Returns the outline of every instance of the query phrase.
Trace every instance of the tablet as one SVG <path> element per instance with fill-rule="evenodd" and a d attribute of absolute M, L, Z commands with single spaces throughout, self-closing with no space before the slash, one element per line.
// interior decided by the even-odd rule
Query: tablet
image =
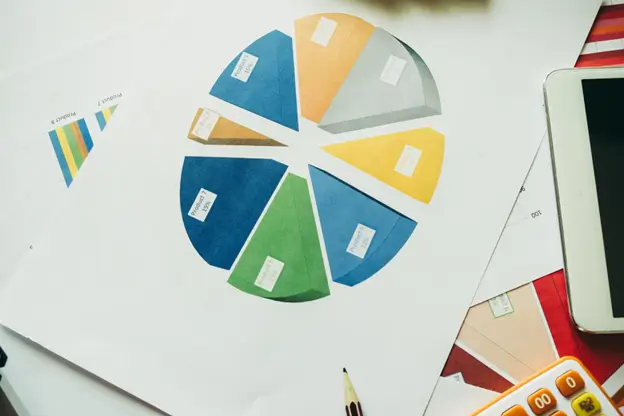
<path fill-rule="evenodd" d="M 560 222 L 569 300 L 572 319 L 581 330 L 598 333 L 624 332 L 624 68 L 598 68 L 559 70 L 550 74 L 545 83 L 545 95 Z"/>

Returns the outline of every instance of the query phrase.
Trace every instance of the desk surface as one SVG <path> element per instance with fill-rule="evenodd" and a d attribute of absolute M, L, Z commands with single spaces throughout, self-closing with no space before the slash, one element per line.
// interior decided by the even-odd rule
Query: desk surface
<path fill-rule="evenodd" d="M 143 404 L 137 400 L 102 382 L 87 373 L 56 357 L 8 330 L 0 328 L 0 344 L 10 357 L 2 373 L 26 408 L 29 416 L 108 416 L 113 415 L 136 416 L 153 416 L 162 414 Z M 0 397 L 0 414 L 5 415 L 2 411 L 2 401 Z"/>

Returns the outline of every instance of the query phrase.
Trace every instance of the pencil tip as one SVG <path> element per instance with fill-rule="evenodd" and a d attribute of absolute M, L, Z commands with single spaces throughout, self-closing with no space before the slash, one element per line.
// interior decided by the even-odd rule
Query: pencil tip
<path fill-rule="evenodd" d="M 343 368 L 343 372 L 346 373 L 347 373 L 347 372 L 346 368 Z"/>

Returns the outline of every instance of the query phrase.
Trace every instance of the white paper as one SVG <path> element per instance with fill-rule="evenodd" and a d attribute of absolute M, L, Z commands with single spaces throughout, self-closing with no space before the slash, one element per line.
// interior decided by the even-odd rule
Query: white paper
<path fill-rule="evenodd" d="M 192 131 L 192 134 L 204 140 L 208 140 L 216 124 L 219 119 L 219 115 L 215 112 L 208 109 L 203 109 Z"/>
<path fill-rule="evenodd" d="M 390 55 L 385 65 L 380 78 L 383 81 L 391 85 L 396 86 L 400 79 L 407 64 L 407 61 L 404 60 L 393 55 Z"/>
<path fill-rule="evenodd" d="M 257 286 L 271 293 L 284 267 L 284 263 L 272 257 L 268 256 L 265 261 L 254 283 Z"/>
<path fill-rule="evenodd" d="M 10 76 L 0 81 L 0 136 L 5 137 L 20 137 L 20 140 L 7 140 L 0 155 L 0 190 L 5 202 L 0 220 L 0 283 L 14 272 L 19 260 L 29 250 L 35 236 L 49 219 L 63 214 L 57 211 L 64 201 L 64 197 L 81 178 L 83 172 L 89 168 L 95 155 L 112 140 L 107 138 L 125 112 L 126 103 L 136 94 L 139 79 L 145 80 L 149 61 L 135 52 L 142 48 L 148 56 L 157 46 L 151 42 L 161 31 L 162 22 L 156 20 L 147 32 L 140 24 L 135 32 L 110 37 L 74 54 L 57 59 L 27 71 Z M 81 119 L 85 121 L 93 146 L 68 188 L 50 137 L 50 131 Z M 116 105 L 116 109 L 103 131 L 99 125 L 96 114 Z M 42 210 L 40 204 L 33 203 L 32 189 L 37 189 L 37 198 L 46 201 L 46 208 Z"/>
<path fill-rule="evenodd" d="M 6 43 L 1 46 L 2 58 L 0 62 L 0 78 L 16 74 L 22 71 L 27 71 L 40 64 L 53 62 L 58 65 L 56 60 L 72 53 L 80 53 L 88 49 L 97 49 L 96 45 L 102 40 L 131 29 L 141 28 L 145 21 L 170 13 L 179 7 L 179 3 L 163 0 L 142 0 L 129 3 L 123 0 L 112 0 L 103 5 L 94 0 L 60 0 L 52 2 L 35 1 L 16 2 L 10 5 L 4 3 L 0 8 L 0 39 L 11 39 L 11 43 Z"/>
<path fill-rule="evenodd" d="M 257 63 L 259 58 L 244 51 L 239 59 L 239 60 L 232 73 L 232 77 L 233 77 L 243 82 L 247 82 L 249 79 Z"/>
<path fill-rule="evenodd" d="M 472 304 L 477 304 L 563 268 L 563 263 L 553 177 L 550 158 L 550 150 L 546 136 L 542 143 L 512 211 Z"/>
<path fill-rule="evenodd" d="M 90 165 L 90 160 L 114 135 L 108 134 L 123 116 L 126 104 L 136 93 L 136 75 L 142 71 L 142 54 L 136 55 L 137 49 L 150 54 L 149 38 L 155 36 L 161 23 L 151 21 L 150 32 L 143 32 L 145 27 L 141 20 L 170 10 L 171 3 L 161 1 L 128 3 L 116 0 L 100 8 L 92 1 L 61 0 L 53 2 L 18 2 L 6 7 L 0 5 L 0 32 L 5 39 L 9 33 L 12 41 L 2 48 L 3 58 L 0 62 L 0 133 L 5 137 L 21 137 L 18 141 L 8 140 L 3 145 L 0 187 L 4 201 L 0 223 L 0 293 L 4 293 L 11 273 L 31 244 L 35 235 L 49 219 L 63 213 L 58 211 L 70 189 L 66 187 L 47 132 L 68 122 L 84 118 L 95 145 L 77 176 Z M 160 413 L 95 377 L 4 328 L 0 328 L 0 344 L 9 357 L 6 367 L 2 369 L 2 387 L 20 415 L 104 416 L 114 414 L 132 416 L 154 416 Z M 117 109 L 104 131 L 100 131 L 95 113 L 116 105 Z M 137 32 L 114 34 L 128 25 L 135 27 Z M 46 206 L 33 202 L 33 188 Z M 52 124 L 67 113 L 76 115 Z"/>
<path fill-rule="evenodd" d="M 412 177 L 415 169 L 420 159 L 422 152 L 421 150 L 409 145 L 406 145 L 396 165 L 394 170 L 399 173 L 403 175 L 408 177 Z"/>
<path fill-rule="evenodd" d="M 337 22 L 328 18 L 322 17 L 319 21 L 315 30 L 312 37 L 313 42 L 325 47 L 328 45 L 337 27 Z"/>
<path fill-rule="evenodd" d="M 217 197 L 217 195 L 211 192 L 201 188 L 198 193 L 193 204 L 192 205 L 188 215 L 202 222 L 204 222 Z"/>
<path fill-rule="evenodd" d="M 489 13 L 431 19 L 410 13 L 391 19 L 362 7 L 361 16 L 382 26 L 425 55 L 443 97 L 444 115 L 383 128 L 420 128 L 424 123 L 446 133 L 443 173 L 430 205 L 415 201 L 315 148 L 316 140 L 337 141 L 336 136 L 320 136 L 319 129 L 302 122 L 297 133 L 216 99 L 208 94 L 215 79 L 244 46 L 275 26 L 286 32 L 296 18 L 320 9 L 345 11 L 346 6 L 323 0 L 306 4 L 270 0 L 261 4 L 247 3 L 248 24 L 239 24 L 232 36 L 223 36 L 224 30 L 241 21 L 240 4 L 223 3 L 217 25 L 204 24 L 211 7 L 198 3 L 173 29 L 168 40 L 157 45 L 160 58 L 151 77 L 158 78 L 124 115 L 125 124 L 115 124 L 116 137 L 84 167 L 66 202 L 62 215 L 53 218 L 35 241 L 0 306 L 3 322 L 85 369 L 171 414 L 284 415 L 332 414 L 342 409 L 342 367 L 347 367 L 369 414 L 405 414 L 403 397 L 411 396 L 410 414 L 422 414 L 515 196 L 528 166 L 543 131 L 539 89 L 532 93 L 536 81 L 554 68 L 572 64 L 598 4 L 556 2 L 545 9 L 542 1 L 521 2 L 498 0 Z M 179 201 L 181 164 L 186 156 L 269 157 L 285 163 L 305 179 L 311 162 L 407 217 L 418 219 L 418 226 L 401 251 L 377 274 L 355 289 L 332 283 L 331 295 L 321 301 L 293 305 L 246 295 L 226 282 L 231 272 L 208 265 L 196 252 L 185 235 Z M 208 106 L 298 150 L 246 149 L 205 146 L 183 138 L 197 107 Z M 207 38 L 220 40 L 210 54 L 197 55 Z M 279 11 L 259 27 L 252 22 L 267 9 Z M 339 140 L 357 140 L 372 134 L 370 130 L 341 135 Z M 502 61 L 498 52 L 520 48 L 526 53 Z M 456 66 L 448 64 L 448 56 L 465 63 L 459 77 Z M 46 320 L 32 314 L 33 305 L 46 312 Z M 531 21 L 531 37 L 519 30 Z M 492 29 L 506 27 L 503 36 L 493 36 Z M 73 253 L 72 268 L 67 268 L 67 252 Z M 557 19 L 561 9 L 566 7 L 567 19 Z M 371 360 L 371 354 L 384 356 L 384 360 Z M 422 296 L 423 281 L 427 283 L 427 296 Z M 423 332 L 433 341 L 422 343 Z"/>
<path fill-rule="evenodd" d="M 467 384 L 461 383 L 450 377 L 440 378 L 427 408 L 425 415 L 430 416 L 468 415 L 472 414 L 482 407 L 498 397 L 498 393 L 494 392 Z"/>
<path fill-rule="evenodd" d="M 360 258 L 364 258 L 377 231 L 362 224 L 358 224 L 353 234 L 346 251 L 351 254 Z"/>

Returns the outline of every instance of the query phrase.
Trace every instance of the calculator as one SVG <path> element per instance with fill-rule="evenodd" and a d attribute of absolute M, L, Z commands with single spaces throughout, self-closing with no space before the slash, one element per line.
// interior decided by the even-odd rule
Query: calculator
<path fill-rule="evenodd" d="M 506 391 L 495 400 L 471 416 L 614 416 L 622 414 L 584 365 L 574 357 L 564 357 L 522 383 Z"/>

